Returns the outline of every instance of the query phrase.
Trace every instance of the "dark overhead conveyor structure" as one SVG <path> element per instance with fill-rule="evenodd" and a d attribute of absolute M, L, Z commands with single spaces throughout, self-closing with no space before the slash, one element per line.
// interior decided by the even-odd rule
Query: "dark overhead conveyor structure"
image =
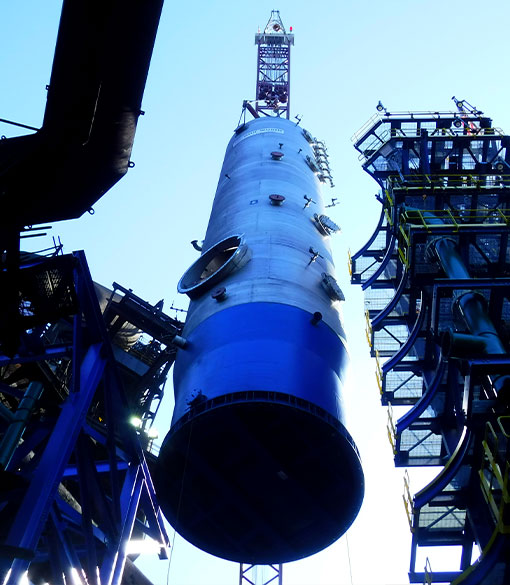
<path fill-rule="evenodd" d="M 410 581 L 414 583 L 450 582 L 456 584 L 502 585 L 510 582 L 509 550 L 510 528 L 508 480 L 510 464 L 510 245 L 510 138 L 492 124 L 492 120 L 466 102 L 456 100 L 457 112 L 388 113 L 383 107 L 353 138 L 362 166 L 380 185 L 381 219 L 366 245 L 351 258 L 351 281 L 364 289 L 368 341 L 377 365 L 376 375 L 383 404 L 390 406 L 389 434 L 397 466 L 439 466 L 441 470 L 432 482 L 412 498 L 407 480 L 405 500 L 412 533 Z M 436 572 L 431 561 L 423 571 L 416 568 L 421 547 L 450 547 L 451 570 Z M 406 406 L 409 410 L 393 423 L 392 407 Z M 473 564 L 475 545 L 482 554 Z"/>
<path fill-rule="evenodd" d="M 0 142 L 0 203 L 2 207 L 2 222 L 22 226 L 80 217 L 86 211 L 127 172 L 138 118 L 141 113 L 141 104 L 163 0 L 108 0 L 72 1 L 66 0 L 63 5 L 43 124 L 37 132 L 31 135 L 5 139 Z"/>

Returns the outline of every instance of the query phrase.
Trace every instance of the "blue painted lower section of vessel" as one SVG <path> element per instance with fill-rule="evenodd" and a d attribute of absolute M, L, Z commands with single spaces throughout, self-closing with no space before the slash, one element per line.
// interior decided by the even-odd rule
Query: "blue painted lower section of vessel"
<path fill-rule="evenodd" d="M 312 315 L 296 307 L 274 303 L 252 303 L 227 308 L 206 319 L 187 336 L 188 345 L 179 351 L 175 372 L 176 408 L 171 429 L 162 444 L 154 477 L 160 505 L 167 519 L 180 534 L 196 546 L 214 555 L 234 561 L 261 564 L 288 562 L 311 555 L 328 546 L 346 531 L 358 513 L 363 498 L 364 482 L 358 451 L 343 423 L 340 392 L 347 355 L 342 340 L 324 323 L 311 324 Z"/>
<path fill-rule="evenodd" d="M 272 303 L 250 303 L 229 308 L 213 315 L 201 323 L 188 337 L 188 346 L 179 352 L 174 371 L 174 384 L 176 397 L 173 424 L 189 410 L 191 401 L 208 400 L 223 395 L 241 391 L 270 391 L 288 394 L 308 401 L 322 408 L 343 423 L 341 392 L 347 359 L 347 351 L 341 339 L 323 322 L 313 325 L 310 313 L 289 305 Z"/>

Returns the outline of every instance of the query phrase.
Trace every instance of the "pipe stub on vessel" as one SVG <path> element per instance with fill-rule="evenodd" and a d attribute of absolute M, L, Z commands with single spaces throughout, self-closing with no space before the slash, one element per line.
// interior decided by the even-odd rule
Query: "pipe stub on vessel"
<path fill-rule="evenodd" d="M 271 205 L 278 206 L 280 206 L 285 200 L 285 196 L 278 194 L 270 194 L 269 197 Z"/>

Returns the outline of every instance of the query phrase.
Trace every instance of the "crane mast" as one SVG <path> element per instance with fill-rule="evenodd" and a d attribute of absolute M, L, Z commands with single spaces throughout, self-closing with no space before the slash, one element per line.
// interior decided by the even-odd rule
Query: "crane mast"
<path fill-rule="evenodd" d="M 289 33 L 285 29 L 278 10 L 273 10 L 263 32 L 258 32 L 255 36 L 255 43 L 258 47 L 257 67 L 256 102 L 255 110 L 258 114 L 283 116 L 289 119 L 290 111 L 290 48 L 294 43 L 294 37 L 291 26 Z"/>

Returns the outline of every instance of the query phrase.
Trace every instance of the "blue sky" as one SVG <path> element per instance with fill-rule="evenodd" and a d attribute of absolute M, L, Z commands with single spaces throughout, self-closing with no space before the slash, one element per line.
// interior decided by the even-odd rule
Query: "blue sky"
<path fill-rule="evenodd" d="M 164 297 L 166 311 L 170 305 L 186 308 L 186 300 L 176 293 L 177 280 L 197 256 L 189 241 L 203 238 L 227 142 L 238 121 L 243 99 L 254 98 L 256 63 L 255 32 L 266 23 L 272 9 L 279 9 L 285 26 L 293 26 L 296 41 L 292 53 L 291 77 L 292 115 L 302 114 L 301 125 L 327 144 L 336 187 L 324 189 L 324 198 L 338 197 L 340 204 L 329 211 L 344 232 L 333 241 L 338 277 L 346 297 L 344 311 L 352 358 L 348 396 L 348 426 L 361 451 L 367 482 L 364 507 L 348 535 L 320 555 L 284 566 L 284 585 L 350 585 L 369 585 L 399 585 L 407 583 L 410 536 L 401 497 L 403 469 L 395 470 L 386 434 L 386 412 L 378 403 L 378 392 L 365 338 L 361 292 L 348 284 L 347 249 L 355 251 L 370 237 L 379 213 L 375 182 L 363 173 L 349 137 L 374 113 L 378 99 L 391 111 L 453 109 L 452 94 L 469 101 L 494 119 L 495 126 L 510 129 L 506 64 L 509 46 L 510 2 L 497 0 L 485 5 L 475 1 L 391 0 L 385 2 L 344 0 L 308 2 L 281 0 L 277 6 L 263 0 L 257 3 L 195 1 L 165 4 L 143 102 L 146 115 L 140 118 L 132 158 L 137 166 L 95 206 L 95 214 L 53 226 L 52 234 L 61 236 L 66 252 L 84 248 L 94 279 L 108 286 L 115 280 L 153 303 Z M 35 126 L 41 125 L 61 7 L 58 0 L 5 2 L 0 9 L 0 61 L 2 73 L 0 117 Z M 225 585 L 238 583 L 238 565 L 207 556 L 176 537 L 168 581 L 175 585 Z M 153 557 L 139 563 L 156 584 L 166 584 L 168 564 Z M 169 395 L 157 425 L 164 436 L 172 407 Z M 424 476 L 412 473 L 413 492 L 423 486 Z M 0 134 L 14 136 L 18 130 L 0 123 Z"/>

